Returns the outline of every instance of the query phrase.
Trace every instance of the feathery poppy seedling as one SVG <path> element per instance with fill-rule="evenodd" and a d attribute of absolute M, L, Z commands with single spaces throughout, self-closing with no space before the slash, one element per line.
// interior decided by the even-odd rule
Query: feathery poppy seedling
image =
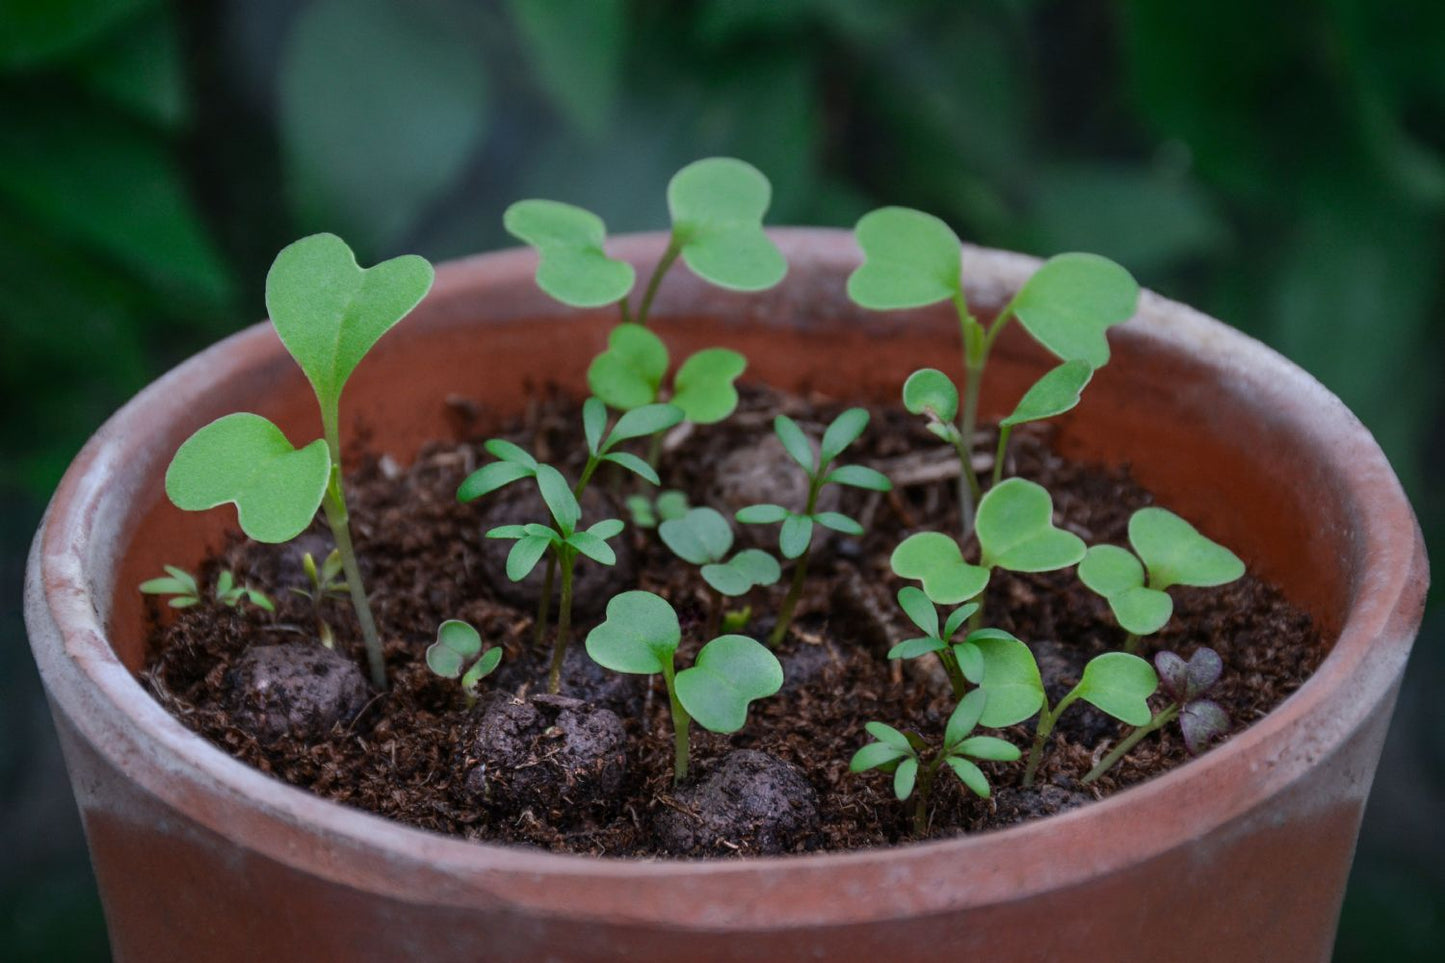
<path fill-rule="evenodd" d="M 291 592 L 311 601 L 320 642 L 325 648 L 334 649 L 334 633 L 323 613 L 323 603 L 329 599 L 348 598 L 348 587 L 340 577 L 342 573 L 342 564 L 339 552 L 334 549 L 327 555 L 319 569 L 310 551 L 303 554 L 302 566 L 308 580 L 310 588 L 291 587 Z"/>
<path fill-rule="evenodd" d="M 775 558 L 760 549 L 744 549 L 725 561 L 734 539 L 732 529 L 724 516 L 711 507 L 690 509 L 683 517 L 664 521 L 659 526 L 659 537 L 680 559 L 701 567 L 700 574 L 711 589 L 709 611 L 705 632 L 710 637 L 717 634 L 722 616 L 723 598 L 742 596 L 753 588 L 774 584 L 781 577 L 781 569 Z"/>
<path fill-rule="evenodd" d="M 425 658 L 427 666 L 434 674 L 447 679 L 460 679 L 460 685 L 469 708 L 476 704 L 481 680 L 495 670 L 501 660 L 503 653 L 501 647 L 492 647 L 484 652 L 480 635 L 474 627 L 462 620 L 449 620 L 440 624 L 436 640 L 426 649 Z"/>
<path fill-rule="evenodd" d="M 346 244 L 333 234 L 317 234 L 294 242 L 279 253 L 266 278 L 266 302 L 276 333 L 310 381 L 320 408 L 323 437 L 297 450 L 276 425 L 258 414 L 238 413 L 223 416 L 195 432 L 177 451 L 166 473 L 166 491 L 172 502 L 182 510 L 202 510 L 235 503 L 241 530 L 259 542 L 286 542 L 302 532 L 321 509 L 331 531 L 365 641 L 372 681 L 379 688 L 386 688 L 382 646 L 363 585 L 352 541 L 342 479 L 339 404 L 346 381 L 372 346 L 417 305 L 430 289 L 434 275 L 431 266 L 419 256 L 402 256 L 363 270 Z"/>
<path fill-rule="evenodd" d="M 173 596 L 167 601 L 170 607 L 183 608 L 200 604 L 204 599 L 196 577 L 179 567 L 166 565 L 167 576 L 147 580 L 139 585 L 139 591 L 145 594 Z M 227 569 L 219 573 L 212 595 L 217 602 L 234 608 L 244 601 L 254 605 L 268 612 L 275 612 L 273 603 L 266 594 L 250 586 L 236 583 L 233 573 Z"/>
<path fill-rule="evenodd" d="M 1206 538 L 1180 516 L 1159 507 L 1145 507 L 1132 514 L 1127 528 L 1134 554 L 1119 546 L 1101 545 L 1090 547 L 1078 569 L 1079 580 L 1107 601 L 1121 627 L 1129 633 L 1125 643 L 1125 651 L 1136 652 L 1140 636 L 1156 632 L 1167 623 L 1173 612 L 1173 601 L 1166 589 L 1175 585 L 1214 587 L 1235 581 L 1244 574 L 1244 563 L 1227 549 Z"/>
<path fill-rule="evenodd" d="M 1154 657 L 1160 687 L 1171 701 L 1145 724 L 1135 729 L 1118 743 L 1081 781 L 1085 784 L 1091 783 L 1105 773 L 1145 737 L 1178 717 L 1186 748 L 1191 755 L 1200 755 L 1211 742 L 1227 733 L 1230 725 L 1229 717 L 1220 704 L 1204 696 L 1219 681 L 1224 664 L 1216 651 L 1202 646 L 1186 661 L 1173 652 L 1161 651 Z"/>
<path fill-rule="evenodd" d="M 965 377 L 962 407 L 953 391 L 953 408 L 958 409 L 957 434 L 941 433 L 956 447 L 960 458 L 959 496 L 965 537 L 972 530 L 974 510 L 982 491 L 971 460 L 977 423 L 979 393 L 987 360 L 996 338 L 1015 317 L 1035 340 L 1063 361 L 1082 360 L 1092 369 L 1101 367 L 1110 359 L 1106 330 L 1134 314 L 1139 286 L 1122 267 L 1098 255 L 1075 253 L 1058 255 L 1043 264 L 988 326 L 970 312 L 963 283 L 961 242 L 945 222 L 929 214 L 903 207 L 885 207 L 866 214 L 855 226 L 855 238 L 866 259 L 847 280 L 848 296 L 862 307 L 877 310 L 911 309 L 949 300 L 955 308 L 961 328 Z M 938 403 L 941 384 L 930 375 L 922 385 L 916 384 L 912 399 L 923 411 L 927 394 Z M 947 403 L 933 408 L 936 425 L 953 419 Z"/>
<path fill-rule="evenodd" d="M 737 732 L 745 723 L 750 702 L 778 693 L 783 683 L 783 670 L 774 654 L 755 640 L 741 635 L 724 635 L 707 642 L 699 651 L 692 667 L 678 672 L 675 668 L 675 654 L 682 635 L 675 609 L 662 597 L 646 591 L 628 591 L 613 597 L 608 603 L 606 620 L 591 631 L 585 641 L 588 655 L 601 666 L 618 672 L 645 675 L 661 674 L 669 696 L 674 733 L 674 781 L 679 784 L 686 778 L 689 762 L 689 727 L 692 719 L 713 733 Z"/>
<path fill-rule="evenodd" d="M 774 430 L 787 453 L 802 467 L 809 480 L 809 490 L 802 513 L 774 504 L 761 504 L 744 507 L 735 513 L 736 520 L 748 524 L 782 523 L 779 541 L 781 553 L 785 558 L 797 560 L 793 580 L 767 644 L 775 648 L 785 637 L 805 581 L 815 524 L 851 535 L 862 535 L 864 530 L 856 520 L 837 512 L 817 512 L 818 496 L 824 485 L 832 483 L 877 491 L 891 491 L 891 483 L 881 472 L 859 465 L 832 466 L 840 454 L 861 435 L 869 421 L 868 410 L 856 407 L 845 410 L 826 429 L 817 454 L 801 428 L 787 415 L 777 415 L 774 420 Z"/>
<path fill-rule="evenodd" d="M 979 797 L 986 798 L 992 793 L 987 778 L 974 760 L 1009 762 L 1019 760 L 1021 753 L 1017 747 L 1001 738 L 971 734 L 981 720 L 989 696 L 984 690 L 975 689 L 962 698 L 948 719 L 942 743 L 936 751 L 930 753 L 928 743 L 916 733 L 904 733 L 881 722 L 868 722 L 864 728 L 876 741 L 861 747 L 852 757 L 849 768 L 854 773 L 875 769 L 892 774 L 894 794 L 900 802 L 916 795 L 913 813 L 913 832 L 917 837 L 927 832 L 928 801 L 939 771 L 946 764 L 967 788 Z"/>

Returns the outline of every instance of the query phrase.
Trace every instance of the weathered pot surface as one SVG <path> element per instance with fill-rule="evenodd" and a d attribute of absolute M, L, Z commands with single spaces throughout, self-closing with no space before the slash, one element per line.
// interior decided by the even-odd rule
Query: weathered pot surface
<path fill-rule="evenodd" d="M 1141 786 L 1058 817 L 972 837 L 852 853 L 697 862 L 594 859 L 464 842 L 409 828 L 317 798 L 252 770 L 183 728 L 136 683 L 147 634 L 137 584 L 165 563 L 194 565 L 234 522 L 228 511 L 184 516 L 165 501 L 160 480 L 175 448 L 196 427 L 231 410 L 257 410 L 302 442 L 320 434 L 309 389 L 267 325 L 248 329 L 173 370 L 114 416 L 76 459 L 56 495 L 34 545 L 27 581 L 27 621 L 82 811 L 117 960 L 737 960 L 962 958 L 977 951 L 994 960 L 1327 960 L 1359 822 L 1424 598 L 1428 570 L 1415 518 L 1381 451 L 1358 421 L 1317 382 L 1261 345 L 1185 307 L 1146 293 L 1136 319 L 1113 332 L 1114 358 L 1060 429 L 1061 446 L 1071 456 L 1133 463 L 1137 479 L 1311 613 L 1335 645 L 1316 675 L 1274 712 L 1202 758 Z M 451 434 L 445 397 L 477 399 L 489 419 L 515 411 L 544 368 L 567 387 L 581 388 L 587 360 L 603 346 L 614 313 L 564 311 L 535 289 L 531 254 L 515 250 L 443 265 L 433 295 L 364 362 L 346 393 L 343 431 L 365 426 L 373 447 L 405 460 L 426 440 Z M 943 309 L 879 315 L 852 308 L 842 286 L 859 253 L 843 231 L 778 230 L 791 274 L 775 291 L 745 296 L 711 289 L 679 269 L 664 284 L 655 320 L 675 355 L 718 343 L 746 353 L 752 379 L 854 399 L 890 400 L 912 368 L 958 357 L 956 324 Z M 1000 415 L 1049 360 L 1014 329 L 992 359 L 984 408 Z M 971 304 L 996 309 L 1038 263 L 1022 256 L 969 248 L 964 255 Z M 614 251 L 640 264 L 656 261 L 664 236 L 619 238 Z"/>

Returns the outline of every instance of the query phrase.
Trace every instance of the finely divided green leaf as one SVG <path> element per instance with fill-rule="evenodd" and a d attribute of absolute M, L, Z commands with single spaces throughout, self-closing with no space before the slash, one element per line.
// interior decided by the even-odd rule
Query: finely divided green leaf
<path fill-rule="evenodd" d="M 681 169 L 668 184 L 667 197 L 675 242 L 681 245 L 682 259 L 695 274 L 720 287 L 753 292 L 774 286 L 786 275 L 787 266 L 782 254 L 762 229 L 762 219 L 771 201 L 771 188 L 766 177 L 751 165 L 733 158 L 715 157 L 697 161 Z"/>
<path fill-rule="evenodd" d="M 950 227 L 938 218 L 920 211 L 899 207 L 885 207 L 866 214 L 855 226 L 855 238 L 865 257 L 864 263 L 852 273 L 847 282 L 847 293 L 854 302 L 866 308 L 881 310 L 919 307 L 954 298 L 962 291 L 961 243 Z"/>
<path fill-rule="evenodd" d="M 538 286 L 553 298 L 575 307 L 594 307 L 619 301 L 631 291 L 635 280 L 635 269 L 628 263 L 610 258 L 604 253 L 605 225 L 600 218 L 583 208 L 548 200 L 529 199 L 515 202 L 504 212 L 503 223 L 506 231 L 538 250 L 539 261 L 536 277 Z"/>

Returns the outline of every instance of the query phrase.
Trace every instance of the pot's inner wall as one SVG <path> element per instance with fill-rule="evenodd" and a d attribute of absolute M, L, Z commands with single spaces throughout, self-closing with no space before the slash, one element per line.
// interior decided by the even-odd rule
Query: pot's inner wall
<path fill-rule="evenodd" d="M 1113 361 L 1095 377 L 1077 410 L 1059 419 L 1059 446 L 1070 458 L 1131 464 L 1139 481 L 1205 533 L 1235 550 L 1255 573 L 1276 584 L 1317 620 L 1328 639 L 1338 633 L 1360 552 L 1346 540 L 1353 527 L 1341 492 L 1332 484 L 1321 454 L 1306 447 L 1286 409 L 1264 397 L 1266 387 L 1240 369 L 1217 372 L 1192 356 L 1161 350 L 1159 342 L 1132 330 L 1113 332 Z M 563 312 L 539 296 L 530 281 L 507 276 L 484 295 L 457 281 L 443 285 L 363 362 L 343 398 L 343 444 L 408 460 L 429 439 L 458 437 L 464 430 L 449 399 L 467 399 L 479 405 L 482 431 L 519 412 L 530 393 L 553 381 L 581 393 L 589 360 L 604 347 L 615 312 Z M 962 380 L 957 321 L 942 308 L 886 316 L 853 308 L 842 297 L 846 268 L 794 281 L 762 295 L 734 295 L 705 290 L 691 278 L 668 279 L 676 302 L 701 294 L 706 316 L 669 315 L 665 298 L 653 324 L 666 339 L 675 362 L 702 347 L 725 345 L 745 353 L 751 365 L 745 377 L 785 388 L 812 390 L 845 401 L 896 402 L 905 377 L 918 367 L 939 367 Z M 147 628 L 138 584 L 171 563 L 194 568 L 235 523 L 233 508 L 183 514 L 164 500 L 162 480 L 170 456 L 192 430 L 230 411 L 251 410 L 276 420 L 298 446 L 320 435 L 315 402 L 305 381 L 267 329 L 235 338 L 219 368 L 173 396 L 173 419 L 159 426 L 129 468 L 145 514 L 129 532 L 116 586 L 94 586 L 96 596 L 113 600 L 108 623 L 118 654 L 133 671 L 142 666 Z M 1032 381 L 1055 362 L 1014 325 L 1000 340 L 989 363 L 982 404 L 988 417 L 1005 415 Z M 973 308 L 987 310 L 988 294 L 979 294 Z"/>

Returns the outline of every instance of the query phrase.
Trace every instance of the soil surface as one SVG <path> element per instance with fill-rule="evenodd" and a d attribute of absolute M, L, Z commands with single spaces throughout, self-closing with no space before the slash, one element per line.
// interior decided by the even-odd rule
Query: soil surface
<path fill-rule="evenodd" d="M 912 805 L 896 802 L 886 773 L 850 774 L 848 764 L 872 719 L 937 740 L 955 703 L 933 657 L 890 663 L 887 648 L 916 634 L 894 601 L 901 583 L 887 567 L 892 548 L 915 530 L 957 530 L 954 455 L 902 409 L 876 408 L 870 428 L 841 460 L 883 469 L 897 486 L 891 494 L 840 488 L 837 508 L 863 521 L 865 537 L 834 536 L 815 554 L 793 629 L 779 653 L 787 678 L 782 694 L 754 703 L 741 732 L 720 736 L 693 726 L 691 779 L 672 785 L 672 732 L 662 680 L 609 674 L 586 658 L 581 639 L 601 619 L 597 600 L 579 606 L 560 699 L 545 696 L 547 659 L 532 646 L 535 592 L 522 595 L 499 574 L 496 547 L 482 533 L 525 502 L 523 485 L 462 505 L 454 497 L 462 478 L 489 459 L 479 444 L 487 437 L 507 437 L 576 478 L 584 450 L 578 404 L 550 393 L 532 403 L 526 418 L 466 441 L 433 444 L 407 469 L 385 456 L 369 457 L 347 483 L 354 535 L 385 648 L 391 689 L 377 694 L 366 684 L 358 629 L 346 599 L 324 601 L 320 613 L 336 632 L 338 655 L 319 648 L 314 604 L 288 589 L 303 586 L 302 552 L 322 558 L 331 544 L 322 524 L 288 546 L 257 545 L 238 535 L 201 572 L 208 584 L 223 567 L 272 595 L 278 613 L 211 604 L 171 611 L 151 600 L 155 623 L 144 683 L 184 724 L 236 757 L 295 786 L 411 825 L 473 839 L 613 856 L 718 855 L 864 848 L 912 839 Z M 1327 650 L 1309 618 L 1249 574 L 1222 589 L 1173 588 L 1176 616 L 1140 653 L 1213 647 L 1224 660 L 1224 676 L 1210 694 L 1230 715 L 1236 732 L 1263 716 L 1305 681 Z M 936 783 L 927 833 L 934 838 L 988 830 L 1078 807 L 1188 761 L 1177 724 L 1145 739 L 1105 776 L 1087 787 L 1078 782 L 1125 728 L 1081 702 L 1062 717 L 1045 751 L 1036 787 L 1022 789 L 1023 763 L 982 763 L 994 796 L 981 800 L 951 778 Z M 789 413 L 815 438 L 841 406 L 745 386 L 739 411 L 720 425 L 675 428 L 664 441 L 659 468 L 665 486 L 729 513 L 736 498 L 792 490 L 769 476 L 802 475 L 790 462 L 773 459 L 766 474 L 736 457 L 744 449 L 768 455 L 773 414 Z M 1052 701 L 1074 684 L 1090 656 L 1119 648 L 1124 637 L 1104 603 L 1067 571 L 1034 575 L 996 572 L 986 593 L 987 621 L 1029 642 L 1037 654 Z M 1046 485 L 1054 497 L 1056 522 L 1089 542 L 1125 544 L 1128 516 L 1153 500 L 1122 467 L 1067 463 L 1050 451 L 1047 427 L 1016 430 L 1009 454 L 1010 472 Z M 623 585 L 601 570 L 588 576 L 599 592 L 637 587 L 664 594 L 679 611 L 684 635 L 678 665 L 686 666 L 701 643 L 708 596 L 695 568 L 673 557 L 651 530 L 629 525 L 615 543 L 633 573 Z M 466 619 L 506 655 L 472 707 L 455 681 L 433 676 L 423 658 L 441 620 Z M 645 487 L 630 475 L 601 473 L 586 506 L 589 525 Z M 786 562 L 782 582 L 731 602 L 754 613 L 745 633 L 765 639 L 792 573 Z M 776 551 L 776 526 L 739 526 L 735 550 L 756 539 Z M 1032 722 L 995 732 L 1028 752 Z M 987 429 L 977 451 L 994 449 Z"/>

